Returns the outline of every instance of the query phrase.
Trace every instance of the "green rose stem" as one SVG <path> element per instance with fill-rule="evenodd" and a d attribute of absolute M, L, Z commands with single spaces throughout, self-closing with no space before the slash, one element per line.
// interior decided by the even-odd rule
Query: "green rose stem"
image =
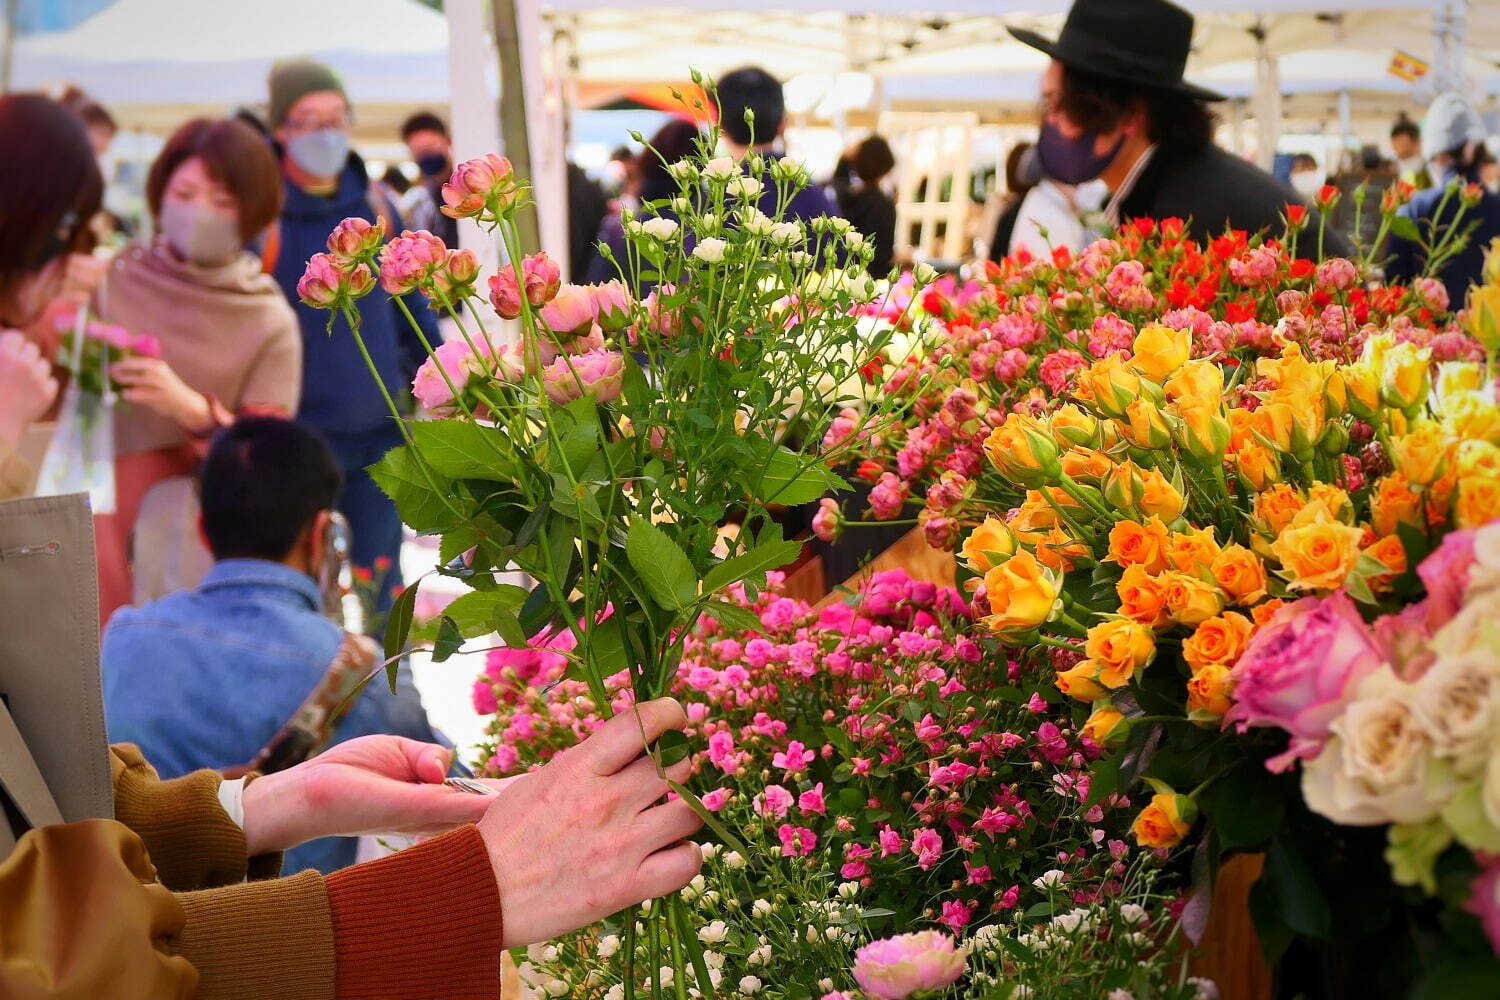
<path fill-rule="evenodd" d="M 653 901 L 646 917 L 648 937 L 648 955 L 650 966 L 650 982 L 652 990 L 652 1000 L 661 1000 L 662 994 L 661 972 L 662 964 L 661 939 L 661 922 L 658 920 L 660 901 Z"/>
<path fill-rule="evenodd" d="M 680 895 L 675 895 L 667 899 L 668 912 L 672 917 L 676 930 L 675 939 L 680 939 L 687 953 L 693 968 L 698 987 L 706 1000 L 715 1000 L 716 995 L 703 953 L 702 944 L 695 935 L 690 933 L 689 917 L 685 904 Z"/>
<path fill-rule="evenodd" d="M 672 983 L 677 1000 L 688 1000 L 686 982 L 685 969 L 682 952 L 682 930 L 677 923 L 674 903 L 681 899 L 675 895 L 663 899 L 663 915 L 667 923 L 668 941 L 674 974 Z"/>
<path fill-rule="evenodd" d="M 636 996 L 635 990 L 637 927 L 635 918 L 637 908 L 632 906 L 623 911 L 623 923 L 624 974 L 623 983 L 624 1000 L 635 1000 Z"/>

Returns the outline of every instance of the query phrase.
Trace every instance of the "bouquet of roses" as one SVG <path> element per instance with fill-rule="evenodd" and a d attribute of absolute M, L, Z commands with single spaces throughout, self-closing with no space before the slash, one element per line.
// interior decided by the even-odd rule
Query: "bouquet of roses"
<path fill-rule="evenodd" d="M 688 639 L 670 689 L 688 709 L 699 751 L 690 788 L 756 851 L 779 859 L 750 872 L 743 854 L 711 845 L 707 872 L 682 894 L 699 915 L 710 979 L 742 995 L 795 998 L 898 998 L 915 994 L 972 997 L 1098 997 L 1119 988 L 1139 997 L 1194 997 L 1196 986 L 1175 984 L 1177 903 L 1156 854 L 1124 843 L 1126 798 L 1113 795 L 1084 811 L 1098 733 L 1072 728 L 1045 678 L 1006 658 L 956 591 L 914 581 L 897 571 L 877 575 L 856 595 L 818 611 L 768 590 L 751 599 L 730 588 L 756 625 L 745 631 L 703 621 Z M 530 649 L 497 651 L 475 688 L 476 709 L 495 716 L 485 770 L 500 776 L 536 765 L 587 735 L 604 717 L 585 683 L 565 678 L 570 639 L 564 634 Z M 531 950 L 521 975 L 541 995 L 617 998 L 650 985 L 649 931 L 623 919 Z M 634 697 L 624 671 L 606 681 L 617 711 Z"/>
<path fill-rule="evenodd" d="M 88 319 L 87 310 L 81 309 L 72 315 L 60 315 L 54 321 L 60 337 L 59 356 L 83 392 L 93 396 L 105 396 L 106 390 L 117 395 L 121 387 L 109 374 L 110 366 L 129 357 L 161 357 L 161 344 L 154 335 L 147 333 L 134 333 L 121 326 Z"/>

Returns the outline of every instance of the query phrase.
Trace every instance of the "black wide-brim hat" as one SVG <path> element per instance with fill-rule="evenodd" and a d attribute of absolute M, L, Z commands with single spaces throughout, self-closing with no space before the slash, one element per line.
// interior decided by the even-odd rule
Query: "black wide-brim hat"
<path fill-rule="evenodd" d="M 1075 0 L 1058 38 L 1054 41 L 1028 29 L 1007 28 L 1012 36 L 1069 67 L 1098 76 L 1126 82 L 1142 88 L 1179 94 L 1207 101 L 1224 101 L 1226 96 L 1183 80 L 1195 22 L 1191 14 L 1166 0 Z"/>

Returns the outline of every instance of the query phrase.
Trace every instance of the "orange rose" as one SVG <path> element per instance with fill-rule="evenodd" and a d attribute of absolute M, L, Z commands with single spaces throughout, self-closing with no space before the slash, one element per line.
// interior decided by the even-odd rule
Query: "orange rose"
<path fill-rule="evenodd" d="M 1038 560 L 1048 567 L 1063 573 L 1070 572 L 1080 559 L 1087 559 L 1091 553 L 1089 547 L 1061 528 L 1054 528 L 1040 541 L 1035 544 L 1035 552 Z"/>
<path fill-rule="evenodd" d="M 1017 546 L 1015 534 L 1004 522 L 993 516 L 987 516 L 983 522 L 971 532 L 964 542 L 960 554 L 968 568 L 977 573 L 985 573 L 1015 553 Z"/>
<path fill-rule="evenodd" d="M 1500 480 L 1488 475 L 1463 477 L 1458 484 L 1458 502 L 1456 508 L 1456 518 L 1459 527 L 1465 529 L 1479 527 L 1500 517 Z"/>
<path fill-rule="evenodd" d="M 1121 601 L 1120 614 L 1147 627 L 1160 628 L 1168 623 L 1165 599 L 1165 589 L 1160 579 L 1149 574 L 1140 565 L 1127 566 L 1116 586 L 1117 594 Z"/>
<path fill-rule="evenodd" d="M 1338 486 L 1315 481 L 1307 490 L 1307 506 L 1321 502 L 1332 517 L 1340 520 L 1351 519 L 1353 505 L 1347 492 Z"/>
<path fill-rule="evenodd" d="M 1022 543 L 1033 546 L 1044 540 L 1050 532 L 1060 526 L 1061 522 L 1056 512 L 1045 500 L 1040 492 L 1033 490 L 1027 492 L 1026 498 L 1007 524 Z"/>
<path fill-rule="evenodd" d="M 1098 450 L 1082 448 L 1072 448 L 1061 456 L 1062 471 L 1073 479 L 1082 480 L 1102 480 L 1114 466 L 1114 462 L 1106 455 Z"/>
<path fill-rule="evenodd" d="M 1450 470 L 1424 490 L 1425 508 L 1428 525 L 1433 528 L 1441 527 L 1447 522 L 1450 509 L 1457 497 L 1459 478 L 1454 471 Z"/>
<path fill-rule="evenodd" d="M 1187 684 L 1188 699 L 1187 704 L 1191 717 L 1196 721 L 1208 721 L 1221 717 L 1227 713 L 1232 704 L 1231 697 L 1233 686 L 1230 680 L 1230 668 L 1218 663 L 1205 665 L 1196 671 Z"/>
<path fill-rule="evenodd" d="M 1252 606 L 1266 594 L 1267 579 L 1263 562 L 1257 555 L 1240 545 L 1233 544 L 1222 548 L 1209 567 L 1217 583 L 1231 602 L 1244 606 Z"/>
<path fill-rule="evenodd" d="M 1255 431 L 1258 426 L 1258 419 L 1253 411 L 1240 407 L 1228 409 L 1225 415 L 1230 428 L 1230 451 L 1236 453 L 1247 447 L 1260 446 L 1260 442 L 1255 438 Z"/>
<path fill-rule="evenodd" d="M 1255 500 L 1255 514 L 1263 524 L 1265 533 L 1272 536 L 1279 535 L 1305 505 L 1304 499 L 1290 486 L 1284 483 L 1279 483 L 1258 494 Z"/>
<path fill-rule="evenodd" d="M 1164 523 L 1171 523 L 1181 516 L 1185 503 L 1183 497 L 1163 475 L 1160 470 L 1152 469 L 1143 473 L 1141 478 L 1143 489 L 1138 506 L 1143 513 L 1160 517 Z"/>
<path fill-rule="evenodd" d="M 1165 569 L 1167 564 L 1165 550 L 1169 534 L 1160 519 L 1153 516 L 1143 524 L 1130 520 L 1116 522 L 1109 534 L 1109 554 L 1105 559 L 1123 566 L 1142 565 L 1149 573 L 1156 573 Z"/>
<path fill-rule="evenodd" d="M 1280 476 L 1280 465 L 1278 455 L 1269 448 L 1255 444 L 1248 444 L 1235 452 L 1236 469 L 1242 482 L 1252 491 L 1264 490 Z"/>
<path fill-rule="evenodd" d="M 1370 583 L 1378 589 L 1388 588 L 1395 578 L 1407 570 L 1408 562 L 1404 546 L 1398 535 L 1388 535 L 1364 549 L 1364 554 L 1374 558 L 1391 572 L 1372 579 Z"/>
<path fill-rule="evenodd" d="M 1223 609 L 1223 600 L 1215 586 L 1195 576 L 1179 572 L 1168 572 L 1162 576 L 1164 600 L 1170 618 L 1177 623 L 1190 626 L 1196 625 L 1217 614 Z"/>
<path fill-rule="evenodd" d="M 1128 404 L 1142 395 L 1145 390 L 1141 378 L 1128 369 L 1118 355 L 1110 354 L 1075 374 L 1075 383 L 1080 390 L 1074 394 L 1083 399 L 1093 402 L 1100 412 L 1109 417 L 1123 417 Z"/>
<path fill-rule="evenodd" d="M 1152 796 L 1151 802 L 1137 817 L 1132 826 L 1132 833 L 1140 846 L 1152 848 L 1169 848 L 1177 846 L 1192 829 L 1192 820 L 1196 815 L 1196 807 L 1188 797 L 1171 793 L 1159 793 Z"/>
<path fill-rule="evenodd" d="M 1288 402 L 1265 402 L 1254 411 L 1255 421 L 1255 432 L 1261 444 L 1283 453 L 1291 453 L 1293 446 L 1293 432 L 1295 421 L 1294 411 Z"/>
<path fill-rule="evenodd" d="M 1056 672 L 1055 685 L 1064 695 L 1080 702 L 1091 703 L 1109 693 L 1099 682 L 1099 669 L 1098 665 L 1086 660 L 1066 671 Z"/>
<path fill-rule="evenodd" d="M 1017 553 L 1004 563 L 992 568 L 985 574 L 985 585 L 992 613 L 985 621 L 993 632 L 1000 633 L 1031 630 L 1046 621 L 1058 599 L 1059 589 L 1054 579 L 1030 553 L 1022 551 Z"/>
<path fill-rule="evenodd" d="M 998 470 L 1015 481 L 1034 485 L 1045 479 L 1056 479 L 1060 472 L 1057 445 L 1044 425 L 1029 415 L 1011 412 L 1003 425 L 994 429 L 984 442 L 984 450 Z"/>
<path fill-rule="evenodd" d="M 1264 627 L 1269 624 L 1279 610 L 1285 605 L 1285 601 L 1279 598 L 1275 598 L 1251 608 L 1251 615 L 1257 627 Z"/>
<path fill-rule="evenodd" d="M 1405 523 L 1417 527 L 1422 527 L 1422 497 L 1410 488 L 1405 477 L 1398 472 L 1394 472 L 1379 480 L 1370 498 L 1372 526 L 1377 534 L 1383 536 L 1393 534 L 1398 523 Z"/>
<path fill-rule="evenodd" d="M 1363 532 L 1359 528 L 1344 524 L 1331 517 L 1320 503 L 1304 509 L 1270 546 L 1272 555 L 1279 561 L 1290 589 L 1308 591 L 1329 591 L 1341 586 L 1358 559 Z"/>
<path fill-rule="evenodd" d="M 1128 732 L 1128 725 L 1122 712 L 1107 703 L 1096 707 L 1081 729 L 1081 734 L 1090 739 L 1098 746 L 1102 747 L 1121 742 Z"/>
<path fill-rule="evenodd" d="M 1195 573 L 1209 568 L 1219 553 L 1219 548 L 1211 528 L 1200 528 L 1184 533 L 1174 534 L 1167 540 L 1166 555 L 1173 568 L 1182 572 Z"/>
<path fill-rule="evenodd" d="M 1133 620 L 1123 619 L 1102 622 L 1089 629 L 1084 652 L 1099 669 L 1098 681 L 1108 688 L 1118 688 L 1128 683 L 1137 671 L 1147 665 L 1155 655 L 1155 636 L 1150 629 Z"/>
<path fill-rule="evenodd" d="M 1184 659 L 1195 672 L 1210 664 L 1216 663 L 1233 665 L 1244 650 L 1254 629 L 1251 619 L 1231 611 L 1205 620 L 1198 625 L 1193 634 L 1183 641 L 1182 649 Z"/>

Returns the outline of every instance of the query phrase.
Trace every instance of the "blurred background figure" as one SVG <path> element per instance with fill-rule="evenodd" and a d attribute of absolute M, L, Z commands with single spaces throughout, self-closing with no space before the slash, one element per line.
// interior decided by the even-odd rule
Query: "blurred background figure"
<path fill-rule="evenodd" d="M 1040 172 L 1034 161 L 1034 142 L 1020 142 L 1012 146 L 1006 157 L 1004 167 L 1005 191 L 998 200 L 993 223 L 985 227 L 991 234 L 987 254 L 989 260 L 999 262 L 1009 254 L 1013 234 L 1023 200 L 1040 179 Z"/>
<path fill-rule="evenodd" d="M 100 318 L 135 333 L 151 333 L 160 344 L 160 357 L 123 360 L 112 370 L 127 403 L 115 417 L 117 511 L 95 518 L 102 621 L 120 606 L 147 601 L 196 584 L 211 562 L 198 534 L 194 476 L 210 435 L 241 412 L 295 414 L 301 382 L 302 345 L 292 308 L 249 246 L 258 243 L 281 211 L 282 184 L 275 156 L 260 134 L 237 119 L 204 119 L 189 122 L 170 137 L 150 169 L 146 195 L 156 237 L 123 252 L 108 270 L 93 302 Z"/>
<path fill-rule="evenodd" d="M 417 181 L 410 185 L 409 196 L 401 200 L 400 207 L 408 227 L 414 230 L 427 230 L 441 238 L 448 247 L 458 247 L 457 221 L 441 214 L 442 203 L 441 188 L 452 172 L 451 139 L 445 122 L 431 111 L 421 111 L 409 117 L 401 126 L 401 137 L 419 173 Z"/>
<path fill-rule="evenodd" d="M 629 197 L 631 189 L 636 183 L 634 172 L 637 154 L 628 145 L 620 145 L 611 152 L 608 160 L 601 169 L 601 182 L 604 189 L 611 198 Z"/>
<path fill-rule="evenodd" d="M 1325 174 L 1315 158 L 1309 152 L 1296 153 L 1292 160 L 1288 177 L 1288 182 L 1304 203 L 1311 204 L 1317 192 L 1324 182 Z"/>
<path fill-rule="evenodd" d="M 667 168 L 691 154 L 702 133 L 694 123 L 672 118 L 650 138 L 648 146 L 636 155 L 632 173 L 635 183 L 634 197 L 637 204 L 658 202 L 677 196 L 677 183 L 670 175 Z M 624 269 L 627 283 L 634 281 L 635 275 L 626 252 L 621 213 L 617 210 L 603 219 L 597 234 L 597 244 L 607 247 L 613 256 L 613 262 L 597 249 L 591 249 L 588 264 L 583 273 L 588 282 L 602 282 L 622 277 L 619 269 Z M 671 208 L 663 207 L 659 210 L 666 217 L 672 217 Z"/>
<path fill-rule="evenodd" d="M 785 156 L 782 140 L 786 125 L 786 107 L 782 83 L 760 67 L 745 67 L 726 74 L 718 81 L 716 91 L 718 123 L 722 132 L 721 141 L 728 152 L 738 160 L 754 151 L 775 160 Z M 806 187 L 793 196 L 785 207 L 784 218 L 806 222 L 821 216 L 837 215 L 835 207 L 823 188 L 815 184 Z M 777 206 L 778 193 L 773 185 L 767 185 L 759 204 L 762 212 L 772 216 Z"/>
<path fill-rule="evenodd" d="M 1390 130 L 1390 144 L 1396 163 L 1398 179 L 1405 181 L 1420 190 L 1430 187 L 1432 183 L 1422 151 L 1422 132 L 1418 125 L 1407 117 L 1403 111 Z"/>
<path fill-rule="evenodd" d="M 881 278 L 889 276 L 894 260 L 897 213 L 896 202 L 882 185 L 896 167 L 895 157 L 886 139 L 878 135 L 871 135 L 862 140 L 841 158 L 835 170 L 833 185 L 838 203 L 839 213 L 873 244 L 876 252 L 867 268 L 871 276 Z"/>

